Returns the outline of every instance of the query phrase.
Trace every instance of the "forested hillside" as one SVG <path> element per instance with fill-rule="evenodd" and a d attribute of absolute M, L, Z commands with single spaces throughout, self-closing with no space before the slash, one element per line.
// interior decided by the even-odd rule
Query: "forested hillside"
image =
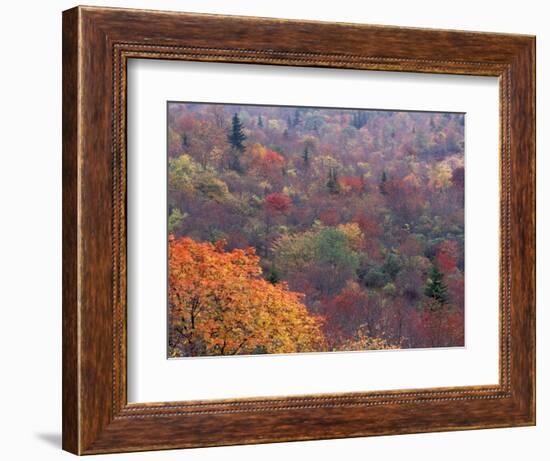
<path fill-rule="evenodd" d="M 170 305 L 170 356 L 181 356 L 459 346 L 464 344 L 464 115 L 458 114 L 203 104 L 168 103 L 168 226 L 170 237 L 169 301 Z"/>

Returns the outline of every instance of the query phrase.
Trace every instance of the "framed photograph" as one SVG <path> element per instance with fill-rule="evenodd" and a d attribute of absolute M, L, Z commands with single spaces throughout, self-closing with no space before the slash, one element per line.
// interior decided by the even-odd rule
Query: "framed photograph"
<path fill-rule="evenodd" d="M 76 454 L 86 454 L 533 425 L 535 421 L 535 38 L 531 36 L 88 7 L 76 7 L 63 13 L 63 449 Z"/>

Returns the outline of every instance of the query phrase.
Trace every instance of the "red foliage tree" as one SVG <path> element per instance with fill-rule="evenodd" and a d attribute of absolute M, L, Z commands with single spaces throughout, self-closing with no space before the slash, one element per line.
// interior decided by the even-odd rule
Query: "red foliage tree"
<path fill-rule="evenodd" d="M 281 174 L 281 170 L 285 163 L 285 157 L 278 153 L 258 144 L 254 144 L 249 151 L 252 158 L 251 163 L 251 169 L 257 174 L 265 178 L 272 178 L 273 176 L 277 176 Z"/>
<path fill-rule="evenodd" d="M 187 113 L 182 115 L 177 119 L 177 121 L 175 125 L 179 132 L 188 132 L 192 130 L 194 128 L 196 121 L 195 117 L 191 114 Z"/>
<path fill-rule="evenodd" d="M 464 319 L 463 310 L 459 309 L 454 309 L 437 304 L 434 306 L 425 306 L 419 311 L 413 311 L 411 314 L 411 336 L 417 347 L 449 347 L 462 346 L 464 343 Z"/>
<path fill-rule="evenodd" d="M 372 237 L 372 238 L 382 236 L 382 231 L 381 227 L 378 222 L 374 219 L 370 217 L 365 213 L 360 212 L 353 217 L 352 221 L 358 224 L 360 228 L 363 233 L 367 238 Z"/>
<path fill-rule="evenodd" d="M 436 262 L 439 269 L 445 274 L 449 274 L 455 271 L 457 264 L 459 252 L 458 242 L 447 240 L 438 245 L 436 256 Z"/>
<path fill-rule="evenodd" d="M 414 175 L 410 174 L 402 179 L 388 179 L 384 184 L 380 185 L 380 190 L 386 197 L 386 202 L 393 210 L 396 214 L 406 221 L 410 221 L 420 214 L 424 205 L 424 201 L 422 196 L 422 192 L 418 180 Z"/>
<path fill-rule="evenodd" d="M 333 208 L 331 208 L 323 211 L 319 214 L 319 218 L 323 224 L 327 225 L 328 226 L 332 226 L 338 224 L 339 220 L 339 214 L 337 210 Z"/>
<path fill-rule="evenodd" d="M 327 321 L 324 326 L 327 339 L 331 347 L 337 347 L 343 341 L 351 336 L 361 325 L 366 323 L 367 318 L 368 300 L 367 292 L 355 283 L 349 283 L 338 295 L 321 300 L 321 310 Z"/>
<path fill-rule="evenodd" d="M 267 164 L 279 166 L 283 165 L 285 162 L 285 158 L 277 152 L 267 149 L 264 158 L 264 160 Z"/>
<path fill-rule="evenodd" d="M 464 293 L 465 289 L 464 276 L 458 270 L 455 273 L 448 277 L 447 283 L 448 287 L 448 291 L 450 296 L 450 301 L 456 306 L 460 307 L 464 306 Z"/>
<path fill-rule="evenodd" d="M 369 216 L 364 212 L 359 212 L 353 217 L 352 221 L 358 224 L 364 236 L 366 252 L 371 260 L 381 262 L 384 258 L 384 256 L 380 250 L 379 237 L 384 233 L 379 223 L 373 218 Z"/>
<path fill-rule="evenodd" d="M 362 178 L 355 176 L 341 176 L 339 180 L 341 187 L 341 189 L 345 192 L 359 193 L 363 191 L 364 187 L 364 182 Z"/>
<path fill-rule="evenodd" d="M 291 204 L 291 200 L 286 194 L 280 193 L 275 192 L 268 195 L 265 200 L 267 210 L 273 214 L 283 214 L 287 212 L 290 208 Z"/>

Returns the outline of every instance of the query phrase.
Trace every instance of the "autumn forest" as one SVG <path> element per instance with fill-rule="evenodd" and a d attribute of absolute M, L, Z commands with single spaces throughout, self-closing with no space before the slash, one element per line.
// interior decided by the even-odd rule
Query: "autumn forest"
<path fill-rule="evenodd" d="M 464 346 L 464 114 L 416 112 L 168 102 L 168 232 L 169 248 L 168 275 L 168 357 L 448 347 Z"/>

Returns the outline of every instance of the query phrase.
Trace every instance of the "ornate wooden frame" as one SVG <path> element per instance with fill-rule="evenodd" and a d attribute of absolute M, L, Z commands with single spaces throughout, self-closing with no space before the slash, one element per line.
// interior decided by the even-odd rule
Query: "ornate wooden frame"
<path fill-rule="evenodd" d="M 416 29 L 378 26 L 86 7 L 79 7 L 63 12 L 63 449 L 78 454 L 83 454 L 361 436 L 528 425 L 535 425 L 535 38 L 531 36 Z M 500 80 L 501 239 L 500 276 L 500 383 L 495 386 L 461 387 L 400 391 L 146 404 L 128 404 L 126 398 L 126 260 L 125 221 L 126 63 L 131 58 L 207 61 L 497 76 Z"/>

